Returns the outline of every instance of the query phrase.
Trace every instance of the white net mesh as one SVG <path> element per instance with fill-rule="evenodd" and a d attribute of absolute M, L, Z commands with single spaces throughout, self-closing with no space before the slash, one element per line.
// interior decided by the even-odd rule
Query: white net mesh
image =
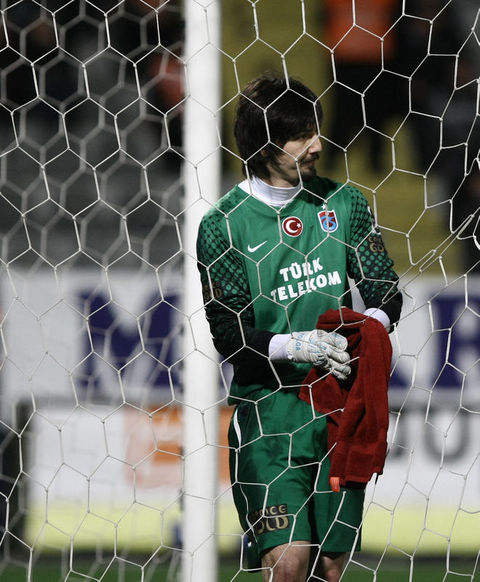
<path fill-rule="evenodd" d="M 182 523 L 183 450 L 182 443 L 183 366 L 197 346 L 186 349 L 183 336 L 195 320 L 182 303 L 185 281 L 181 270 L 191 257 L 184 244 L 183 220 L 194 203 L 184 201 L 183 167 L 194 162 L 183 157 L 182 118 L 189 95 L 185 78 L 183 5 L 173 0 L 1 0 L 0 56 L 1 274 L 0 284 L 2 360 L 0 383 L 0 578 L 7 580 L 101 581 L 179 580 L 183 538 Z M 275 69 L 300 78 L 320 95 L 326 114 L 320 172 L 359 187 L 368 198 L 400 278 L 405 301 L 401 323 L 391 336 L 394 352 L 390 399 L 389 452 L 384 474 L 367 488 L 362 553 L 349 557 L 344 580 L 390 575 L 389 562 L 420 582 L 424 557 L 436 557 L 441 565 L 431 579 L 473 579 L 478 570 L 479 402 L 480 295 L 478 222 L 480 217 L 479 112 L 480 15 L 476 0 L 358 1 L 316 3 L 305 0 L 231 0 L 222 3 L 222 106 L 211 114 L 218 122 L 219 149 L 223 155 L 222 179 L 225 191 L 240 179 L 240 165 L 231 134 L 233 111 L 241 87 L 264 69 Z M 243 540 L 231 497 L 226 436 L 231 412 L 225 397 L 231 369 L 219 363 L 219 391 L 214 408 L 219 417 L 218 475 L 198 475 L 218 482 L 218 495 L 204 502 L 218 518 L 210 529 L 221 557 L 220 580 L 242 580 L 244 564 L 238 560 Z M 203 426 L 199 447 L 213 443 Z M 207 11 L 212 3 L 190 0 Z M 193 406 L 203 422 L 207 410 Z M 200 34 L 211 48 L 207 29 Z"/>

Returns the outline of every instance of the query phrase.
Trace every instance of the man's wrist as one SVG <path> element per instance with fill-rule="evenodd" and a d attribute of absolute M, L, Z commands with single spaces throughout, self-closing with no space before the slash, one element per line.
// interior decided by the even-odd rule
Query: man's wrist
<path fill-rule="evenodd" d="M 269 345 L 268 351 L 269 357 L 271 361 L 288 361 L 288 356 L 287 347 L 288 341 L 292 338 L 292 334 L 275 334 L 271 339 Z"/>
<path fill-rule="evenodd" d="M 371 317 L 377 320 L 384 325 L 384 326 L 388 332 L 390 325 L 390 319 L 388 315 L 381 309 L 377 308 L 369 308 L 364 311 L 364 315 Z"/>

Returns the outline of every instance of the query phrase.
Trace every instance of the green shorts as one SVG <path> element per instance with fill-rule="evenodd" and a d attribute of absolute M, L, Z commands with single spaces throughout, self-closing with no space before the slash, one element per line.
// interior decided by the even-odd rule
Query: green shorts
<path fill-rule="evenodd" d="M 275 392 L 262 392 L 258 401 L 238 404 L 229 428 L 230 470 L 234 500 L 242 527 L 248 536 L 248 568 L 259 568 L 262 554 L 273 547 L 296 540 L 317 544 L 322 552 L 346 552 L 359 549 L 364 496 L 364 489 L 342 489 L 337 494 L 331 491 L 329 483 L 329 460 L 327 454 L 327 418 L 315 412 L 310 405 L 299 399 L 297 390 L 279 390 Z"/>

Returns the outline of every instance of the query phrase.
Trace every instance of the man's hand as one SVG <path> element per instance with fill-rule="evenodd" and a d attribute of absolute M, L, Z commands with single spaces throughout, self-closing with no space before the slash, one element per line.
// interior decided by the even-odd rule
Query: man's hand
<path fill-rule="evenodd" d="M 288 342 L 286 347 L 289 360 L 296 362 L 310 363 L 313 365 L 331 373 L 340 380 L 345 380 L 352 370 L 347 364 L 350 359 L 347 349 L 348 343 L 345 337 L 337 333 L 333 332 L 329 333 L 322 330 L 315 329 L 311 331 L 297 332 L 293 332 L 291 338 Z"/>

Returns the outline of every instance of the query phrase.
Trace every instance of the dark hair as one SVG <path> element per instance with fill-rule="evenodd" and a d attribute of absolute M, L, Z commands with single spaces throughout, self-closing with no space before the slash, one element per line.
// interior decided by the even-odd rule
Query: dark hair
<path fill-rule="evenodd" d="M 322 108 L 317 96 L 301 82 L 292 78 L 287 78 L 270 73 L 265 73 L 247 84 L 239 98 L 234 126 L 234 133 L 239 153 L 244 163 L 244 173 L 249 173 L 261 178 L 269 175 L 266 163 L 276 160 L 282 152 L 282 148 L 287 141 L 309 137 L 319 132 L 323 116 Z"/>

